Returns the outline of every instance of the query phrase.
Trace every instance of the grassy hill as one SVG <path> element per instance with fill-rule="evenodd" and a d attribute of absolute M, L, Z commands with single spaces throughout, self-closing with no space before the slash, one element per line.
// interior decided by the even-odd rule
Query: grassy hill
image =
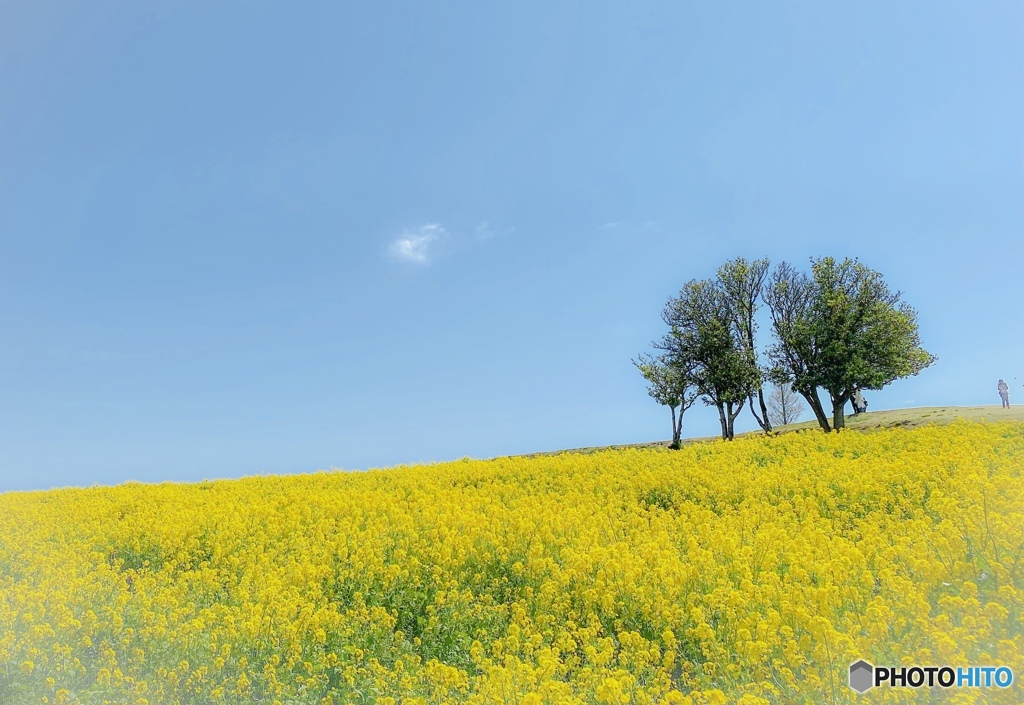
<path fill-rule="evenodd" d="M 1003 421 L 1024 422 L 1024 404 L 1005 409 L 997 405 L 974 406 L 918 407 L 888 410 L 872 411 L 863 414 L 846 416 L 846 427 L 852 430 L 865 431 L 886 428 L 915 428 L 923 426 L 947 424 L 956 420 L 992 422 Z M 575 448 L 526 454 L 526 458 L 565 453 L 591 453 L 608 449 L 637 448 L 668 448 L 670 440 L 639 443 Z M 812 414 L 810 420 L 778 427 L 774 431 L 781 433 L 819 429 L 818 425 Z M 718 436 L 682 438 L 683 445 L 716 440 Z M 739 433 L 736 437 L 763 435 L 761 430 Z M 806 408 L 804 414 L 811 414 Z"/>
<path fill-rule="evenodd" d="M 931 424 L 946 424 L 958 419 L 970 421 L 1024 421 L 1024 406 L 1019 405 L 1005 410 L 996 404 L 986 406 L 965 406 L 919 407 L 900 409 L 873 411 L 855 416 L 850 415 L 846 417 L 847 428 L 858 430 L 867 430 L 898 427 L 913 428 Z M 784 432 L 819 427 L 813 419 L 779 428 Z"/>

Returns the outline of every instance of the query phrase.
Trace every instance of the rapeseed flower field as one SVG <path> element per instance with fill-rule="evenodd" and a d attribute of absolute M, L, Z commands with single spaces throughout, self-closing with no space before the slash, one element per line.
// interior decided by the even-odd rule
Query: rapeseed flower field
<path fill-rule="evenodd" d="M 377 703 L 623 704 L 627 703 L 1022 702 L 1024 693 L 1018 683 L 1007 689 L 876 689 L 860 697 L 847 687 L 847 666 L 858 658 L 881 664 L 1004 665 L 1024 678 L 1024 425 L 957 422 L 949 426 L 829 435 L 813 432 L 691 445 L 677 452 L 655 449 L 457 462 L 356 473 L 333 472 L 187 484 L 129 485 L 0 495 L 0 703 Z"/>

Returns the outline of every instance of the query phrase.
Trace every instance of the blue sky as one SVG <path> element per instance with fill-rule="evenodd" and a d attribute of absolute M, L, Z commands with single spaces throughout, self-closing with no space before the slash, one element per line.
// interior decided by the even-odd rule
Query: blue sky
<path fill-rule="evenodd" d="M 39 1 L 0 4 L 0 490 L 349 469 L 667 438 L 668 410 L 654 405 L 629 361 L 663 333 L 659 310 L 687 279 L 707 277 L 728 258 L 762 256 L 804 264 L 813 256 L 854 256 L 876 269 L 919 310 L 923 343 L 940 360 L 932 369 L 869 396 L 872 410 L 904 406 L 997 404 L 996 379 L 1011 382 L 1011 402 L 1024 399 L 1024 9 L 1020 3 L 505 3 L 64 3 Z M 684 435 L 716 434 L 716 411 L 696 406 L 685 416 Z"/>

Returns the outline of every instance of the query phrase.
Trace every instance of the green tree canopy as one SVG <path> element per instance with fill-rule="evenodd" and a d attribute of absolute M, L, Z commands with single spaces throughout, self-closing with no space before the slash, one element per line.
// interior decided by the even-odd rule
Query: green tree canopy
<path fill-rule="evenodd" d="M 709 280 L 692 280 L 684 285 L 678 297 L 669 300 L 663 312 L 663 320 L 670 326 L 670 331 L 658 346 L 667 353 L 674 364 L 691 369 L 694 384 L 707 405 L 717 406 L 724 440 L 734 438 L 734 420 L 760 383 L 760 375 L 754 360 L 734 323 L 727 294 L 717 282 Z"/>
<path fill-rule="evenodd" d="M 693 385 L 692 369 L 679 364 L 667 355 L 654 356 L 642 353 L 633 363 L 648 382 L 648 393 L 657 403 L 670 407 L 672 419 L 672 448 L 677 449 L 681 446 L 681 431 L 684 412 L 692 406 L 698 395 Z"/>
<path fill-rule="evenodd" d="M 760 415 L 754 406 L 754 394 L 749 399 L 749 408 L 755 419 L 764 431 L 768 432 L 772 430 L 763 390 L 763 380 L 764 372 L 759 365 L 755 340 L 757 329 L 756 315 L 762 295 L 762 289 L 769 271 L 770 261 L 766 258 L 749 261 L 741 256 L 727 262 L 717 270 L 717 283 L 724 295 L 729 314 L 738 340 L 750 359 L 750 364 L 758 371 L 759 377 L 754 384 L 754 389 L 760 410 Z"/>
<path fill-rule="evenodd" d="M 774 271 L 764 295 L 771 312 L 776 342 L 769 354 L 775 365 L 775 376 L 791 383 L 794 389 L 806 398 L 824 431 L 830 428 L 817 394 L 818 387 L 828 391 L 833 408 L 832 427 L 837 429 L 845 426 L 844 405 L 857 389 L 880 389 L 898 379 L 917 374 L 937 359 L 921 347 L 915 310 L 901 300 L 901 292 L 891 292 L 880 274 L 856 260 L 825 258 L 812 260 L 810 278 L 784 262 Z"/>

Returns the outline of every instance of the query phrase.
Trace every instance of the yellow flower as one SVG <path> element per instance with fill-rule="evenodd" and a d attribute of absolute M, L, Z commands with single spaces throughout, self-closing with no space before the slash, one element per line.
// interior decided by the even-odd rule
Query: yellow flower
<path fill-rule="evenodd" d="M 71 676 L 81 702 L 131 702 L 143 695 L 155 702 L 267 699 L 305 702 L 313 692 L 335 703 L 371 691 L 381 703 L 413 702 L 636 703 L 810 702 L 844 679 L 849 662 L 891 653 L 922 663 L 1000 663 L 1024 673 L 1019 615 L 1024 613 L 1024 575 L 1015 564 L 1024 520 L 1024 425 L 959 423 L 947 426 L 826 435 L 806 433 L 690 445 L 678 451 L 633 449 L 410 466 L 384 471 L 253 478 L 193 484 L 141 485 L 0 495 L 0 659 L 20 664 L 8 684 L 18 692 L 49 693 Z"/>

